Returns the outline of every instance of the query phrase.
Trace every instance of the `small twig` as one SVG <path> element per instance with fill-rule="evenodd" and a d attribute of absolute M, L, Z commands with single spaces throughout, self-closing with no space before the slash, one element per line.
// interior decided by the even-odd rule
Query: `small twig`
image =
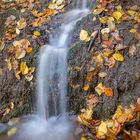
<path fill-rule="evenodd" d="M 99 32 L 100 31 L 95 31 L 93 36 L 91 40 L 88 48 L 88 53 L 90 51 L 96 39 Z"/>

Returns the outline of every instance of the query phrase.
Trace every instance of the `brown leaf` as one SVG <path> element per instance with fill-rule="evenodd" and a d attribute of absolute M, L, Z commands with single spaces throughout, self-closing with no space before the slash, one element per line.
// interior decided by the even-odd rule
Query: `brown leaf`
<path fill-rule="evenodd" d="M 134 44 L 130 46 L 129 49 L 129 56 L 134 56 L 136 52 L 136 48 Z"/>

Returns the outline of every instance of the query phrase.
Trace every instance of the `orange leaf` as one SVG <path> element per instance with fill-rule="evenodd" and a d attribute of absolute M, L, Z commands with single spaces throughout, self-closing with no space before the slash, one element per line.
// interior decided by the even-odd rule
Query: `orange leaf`
<path fill-rule="evenodd" d="M 136 106 L 134 111 L 137 112 L 139 112 L 140 110 L 140 105 L 138 105 Z"/>
<path fill-rule="evenodd" d="M 29 47 L 25 49 L 27 53 L 31 53 L 33 49 L 31 48 L 33 47 Z"/>
<path fill-rule="evenodd" d="M 106 88 L 104 85 L 104 91 L 107 96 L 113 96 L 113 92 L 112 88 Z"/>

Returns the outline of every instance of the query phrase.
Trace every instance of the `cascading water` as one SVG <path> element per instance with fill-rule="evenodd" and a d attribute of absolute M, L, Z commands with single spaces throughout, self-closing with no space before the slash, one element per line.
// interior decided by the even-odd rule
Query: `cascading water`
<path fill-rule="evenodd" d="M 40 60 L 38 74 L 38 94 L 37 101 L 38 112 L 40 116 L 47 119 L 52 116 L 56 116 L 59 114 L 64 115 L 66 112 L 66 105 L 67 85 L 67 51 L 69 43 L 71 33 L 73 30 L 77 21 L 84 17 L 89 11 L 86 7 L 86 0 L 80 1 L 80 0 L 76 2 L 79 7 L 80 4 L 82 8 L 80 10 L 80 7 L 76 9 L 70 11 L 65 15 L 64 20 L 65 23 L 61 26 L 59 33 L 61 35 L 57 36 L 57 35 L 53 38 L 51 39 L 50 44 L 42 47 L 40 55 Z"/>

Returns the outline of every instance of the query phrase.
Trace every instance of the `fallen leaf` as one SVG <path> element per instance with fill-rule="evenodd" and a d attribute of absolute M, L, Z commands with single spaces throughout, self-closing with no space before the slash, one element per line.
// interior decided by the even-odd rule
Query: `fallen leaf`
<path fill-rule="evenodd" d="M 97 130 L 97 135 L 96 133 L 97 138 L 105 138 L 105 136 L 107 132 L 107 127 L 106 123 L 102 121 Z"/>
<path fill-rule="evenodd" d="M 84 91 L 88 91 L 89 89 L 89 85 L 86 85 L 83 87 Z"/>
<path fill-rule="evenodd" d="M 12 101 L 10 104 L 10 109 L 13 109 L 14 107 L 14 103 Z"/>
<path fill-rule="evenodd" d="M 13 128 L 11 128 L 7 133 L 8 137 L 10 137 L 16 134 L 17 130 L 17 128 L 15 127 Z"/>
<path fill-rule="evenodd" d="M 106 65 L 110 68 L 114 67 L 116 62 L 116 60 L 112 57 L 110 57 L 105 64 Z"/>
<path fill-rule="evenodd" d="M 101 72 L 97 75 L 99 75 L 99 77 L 103 78 L 107 76 L 107 73 L 105 72 Z"/>
<path fill-rule="evenodd" d="M 27 23 L 26 24 L 26 19 L 23 18 L 21 19 L 17 22 L 17 28 L 20 30 L 26 27 Z"/>
<path fill-rule="evenodd" d="M 133 10 L 128 10 L 127 13 L 132 16 L 136 16 L 135 15 L 137 12 Z"/>
<path fill-rule="evenodd" d="M 111 96 L 113 96 L 113 92 L 112 88 L 106 88 L 104 85 L 104 91 L 106 95 L 110 97 Z"/>
<path fill-rule="evenodd" d="M 108 17 L 104 16 L 106 17 L 103 17 L 99 18 L 100 22 L 105 24 L 106 22 L 107 24 Z"/>
<path fill-rule="evenodd" d="M 24 75 L 28 74 L 29 70 L 28 66 L 27 66 L 26 62 L 21 62 L 20 66 L 20 70 L 23 75 Z"/>
<path fill-rule="evenodd" d="M 90 39 L 89 35 L 88 37 L 88 32 L 85 30 L 81 30 L 80 35 L 80 40 L 83 41 L 89 41 Z"/>
<path fill-rule="evenodd" d="M 140 111 L 140 104 L 138 104 L 135 108 L 136 109 L 133 111 L 138 112 Z"/>
<path fill-rule="evenodd" d="M 0 52 L 4 49 L 5 45 L 3 41 L 0 41 Z"/>
<path fill-rule="evenodd" d="M 117 51 L 114 55 L 113 53 L 113 58 L 118 61 L 124 61 L 124 59 L 123 55 L 118 52 Z"/>
<path fill-rule="evenodd" d="M 120 20 L 121 16 L 122 18 L 122 13 L 120 11 L 116 11 L 112 13 L 114 14 L 113 15 L 116 20 Z"/>
<path fill-rule="evenodd" d="M 27 52 L 23 49 L 18 49 L 15 54 L 15 58 L 17 59 L 21 59 L 25 57 L 26 53 Z"/>
<path fill-rule="evenodd" d="M 129 49 L 129 56 L 134 56 L 134 55 L 136 52 L 136 48 L 134 44 L 130 46 Z"/>
<path fill-rule="evenodd" d="M 29 82 L 32 81 L 33 77 L 33 75 L 32 74 L 29 74 L 25 75 L 25 77 Z"/>
<path fill-rule="evenodd" d="M 101 31 L 102 34 L 108 33 L 106 34 L 110 33 L 110 29 L 108 28 L 103 28 Z"/>
<path fill-rule="evenodd" d="M 31 53 L 33 49 L 32 47 L 29 47 L 25 49 L 27 53 Z"/>
<path fill-rule="evenodd" d="M 95 88 L 95 90 L 98 94 L 100 97 L 104 92 L 104 88 L 102 83 L 99 83 Z"/>
<path fill-rule="evenodd" d="M 36 36 L 40 36 L 41 35 L 39 31 L 34 31 L 33 35 L 34 34 Z"/>
<path fill-rule="evenodd" d="M 137 102 L 140 106 L 140 98 L 139 99 L 138 97 Z"/>

